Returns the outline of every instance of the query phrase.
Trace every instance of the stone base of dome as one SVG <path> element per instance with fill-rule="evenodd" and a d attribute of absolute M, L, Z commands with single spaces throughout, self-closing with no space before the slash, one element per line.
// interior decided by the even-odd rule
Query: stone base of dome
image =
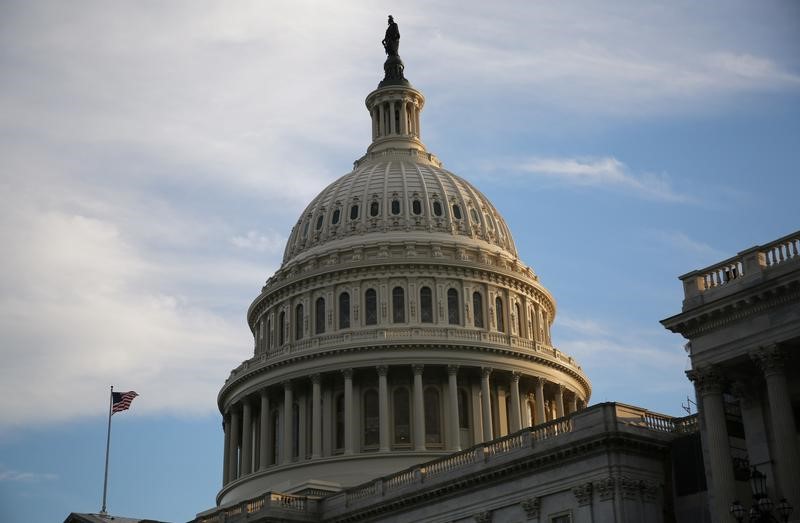
<path fill-rule="evenodd" d="M 237 503 L 268 491 L 275 491 L 289 493 L 300 493 L 310 488 L 316 488 L 330 492 L 335 492 L 357 485 L 374 478 L 381 477 L 448 454 L 453 451 L 437 451 L 379 452 L 342 455 L 313 459 L 270 467 L 266 470 L 247 475 L 225 486 L 217 495 L 217 506 L 224 506 Z"/>

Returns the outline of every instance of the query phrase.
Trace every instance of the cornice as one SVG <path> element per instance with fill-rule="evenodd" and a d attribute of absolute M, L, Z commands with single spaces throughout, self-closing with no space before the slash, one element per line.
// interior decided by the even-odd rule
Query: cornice
<path fill-rule="evenodd" d="M 773 308 L 800 301 L 800 282 L 797 278 L 790 281 L 777 285 L 745 289 L 741 292 L 712 302 L 661 321 L 664 326 L 672 332 L 679 333 L 688 339 L 692 339 L 740 321 L 748 317 L 768 310 Z"/>

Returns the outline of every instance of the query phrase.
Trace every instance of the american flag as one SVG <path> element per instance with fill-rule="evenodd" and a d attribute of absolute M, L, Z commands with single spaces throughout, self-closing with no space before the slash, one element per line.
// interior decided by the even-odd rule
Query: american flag
<path fill-rule="evenodd" d="M 112 414 L 123 411 L 128 410 L 134 398 L 139 395 L 134 391 L 130 391 L 126 392 L 112 392 Z"/>

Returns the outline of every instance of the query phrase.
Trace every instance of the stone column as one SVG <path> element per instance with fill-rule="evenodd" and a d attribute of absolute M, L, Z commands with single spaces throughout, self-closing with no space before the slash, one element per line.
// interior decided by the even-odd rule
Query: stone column
<path fill-rule="evenodd" d="M 223 416 L 224 445 L 223 452 L 223 486 L 229 482 L 230 467 L 229 462 L 230 457 L 231 435 L 231 425 L 229 416 Z"/>
<path fill-rule="evenodd" d="M 379 452 L 388 452 L 390 448 L 389 440 L 390 436 L 389 404 L 388 393 L 388 385 L 387 381 L 388 367 L 384 365 L 376 367 L 378 375 L 379 387 Z"/>
<path fill-rule="evenodd" d="M 265 387 L 261 392 L 260 430 L 260 437 L 259 446 L 260 450 L 259 459 L 260 457 L 259 469 L 262 470 L 266 468 L 269 464 L 269 450 L 270 415 L 270 407 L 269 402 L 268 391 Z"/>
<path fill-rule="evenodd" d="M 385 120 L 385 116 L 384 105 L 382 102 L 378 104 L 379 119 L 378 132 L 378 137 L 382 137 L 386 135 Z"/>
<path fill-rule="evenodd" d="M 534 426 L 545 422 L 545 413 L 544 390 L 545 378 L 538 377 L 534 378 L 535 388 L 535 415 Z"/>
<path fill-rule="evenodd" d="M 577 412 L 577 393 L 573 393 L 570 400 L 569 405 L 569 414 Z"/>
<path fill-rule="evenodd" d="M 344 377 L 344 436 L 345 439 L 344 444 L 344 454 L 353 454 L 353 396 L 352 369 L 344 369 L 342 373 Z"/>
<path fill-rule="evenodd" d="M 800 510 L 800 462 L 794 417 L 784 368 L 785 356 L 777 345 L 759 348 L 752 356 L 763 372 L 766 382 L 770 416 L 770 427 L 775 443 L 774 449 L 773 463 L 776 470 L 778 497 L 784 497 L 795 507 L 795 511 Z"/>
<path fill-rule="evenodd" d="M 244 398 L 243 403 L 242 442 L 242 450 L 241 455 L 242 459 L 241 470 L 242 475 L 250 474 L 252 471 L 252 447 L 252 406 L 248 398 Z"/>
<path fill-rule="evenodd" d="M 420 109 L 419 107 L 415 107 L 414 116 L 415 114 L 415 124 L 416 134 L 418 138 L 421 138 L 420 127 Z"/>
<path fill-rule="evenodd" d="M 229 470 L 229 481 L 232 481 L 238 478 L 239 464 L 238 448 L 240 436 L 240 415 L 235 405 L 231 409 L 230 420 L 231 418 L 231 428 L 230 453 L 228 458 Z"/>
<path fill-rule="evenodd" d="M 493 437 L 490 388 L 489 377 L 492 371 L 492 368 L 481 368 L 481 406 L 482 414 L 483 436 L 483 441 L 490 441 Z"/>
<path fill-rule="evenodd" d="M 510 386 L 511 390 L 511 401 L 510 408 L 511 406 L 510 419 L 510 432 L 513 433 L 521 430 L 521 409 L 519 387 L 520 374 L 516 372 L 513 372 L 511 378 Z"/>
<path fill-rule="evenodd" d="M 687 371 L 687 376 L 694 382 L 697 389 L 705 427 L 701 434 L 705 439 L 705 446 L 709 453 L 710 469 L 706 471 L 709 487 L 709 492 L 712 521 L 721 523 L 727 521 L 730 504 L 736 497 L 735 480 L 722 394 L 723 384 L 723 376 L 714 366 Z"/>
<path fill-rule="evenodd" d="M 322 454 L 322 442 L 321 438 L 322 434 L 322 422 L 321 399 L 320 374 L 314 374 L 311 376 L 312 386 L 312 459 L 320 458 Z"/>
<path fill-rule="evenodd" d="M 413 405 L 414 427 L 414 448 L 417 452 L 426 450 L 425 443 L 425 434 L 423 390 L 422 379 L 423 365 L 413 365 Z"/>
<path fill-rule="evenodd" d="M 563 394 L 565 386 L 561 384 L 557 384 L 556 387 L 555 401 L 556 407 L 556 418 L 560 418 L 565 415 L 564 408 L 564 401 Z"/>
<path fill-rule="evenodd" d="M 408 133 L 408 129 L 407 122 L 408 124 L 407 109 L 408 103 L 406 100 L 402 100 L 400 107 L 400 133 L 405 137 Z"/>
<path fill-rule="evenodd" d="M 292 462 L 293 454 L 293 428 L 294 424 L 293 413 L 293 389 L 292 382 L 288 380 L 283 382 L 284 388 L 283 442 L 282 457 L 282 463 L 287 464 Z"/>
<path fill-rule="evenodd" d="M 450 412 L 447 418 L 449 420 L 450 442 L 449 450 L 453 451 L 457 451 L 461 450 L 460 445 L 460 426 L 458 402 L 457 376 L 458 366 L 452 365 L 447 366 L 448 380 L 448 391 L 450 408 Z"/>

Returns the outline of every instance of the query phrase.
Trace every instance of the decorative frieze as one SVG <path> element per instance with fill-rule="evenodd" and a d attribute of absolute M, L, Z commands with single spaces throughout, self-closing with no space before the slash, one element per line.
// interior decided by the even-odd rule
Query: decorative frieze
<path fill-rule="evenodd" d="M 592 502 L 593 485 L 591 482 L 587 482 L 574 487 L 573 487 L 572 491 L 579 506 L 583 506 L 590 505 Z"/>
<path fill-rule="evenodd" d="M 616 490 L 616 486 L 617 482 L 615 478 L 610 476 L 601 480 L 594 482 L 593 488 L 598 494 L 600 501 L 613 500 Z"/>
<path fill-rule="evenodd" d="M 541 504 L 541 497 L 534 497 L 522 501 L 520 504 L 521 507 L 525 513 L 528 520 L 535 519 L 540 516 Z"/>
<path fill-rule="evenodd" d="M 473 516 L 475 523 L 492 523 L 492 511 L 486 511 L 484 512 L 478 513 Z"/>

